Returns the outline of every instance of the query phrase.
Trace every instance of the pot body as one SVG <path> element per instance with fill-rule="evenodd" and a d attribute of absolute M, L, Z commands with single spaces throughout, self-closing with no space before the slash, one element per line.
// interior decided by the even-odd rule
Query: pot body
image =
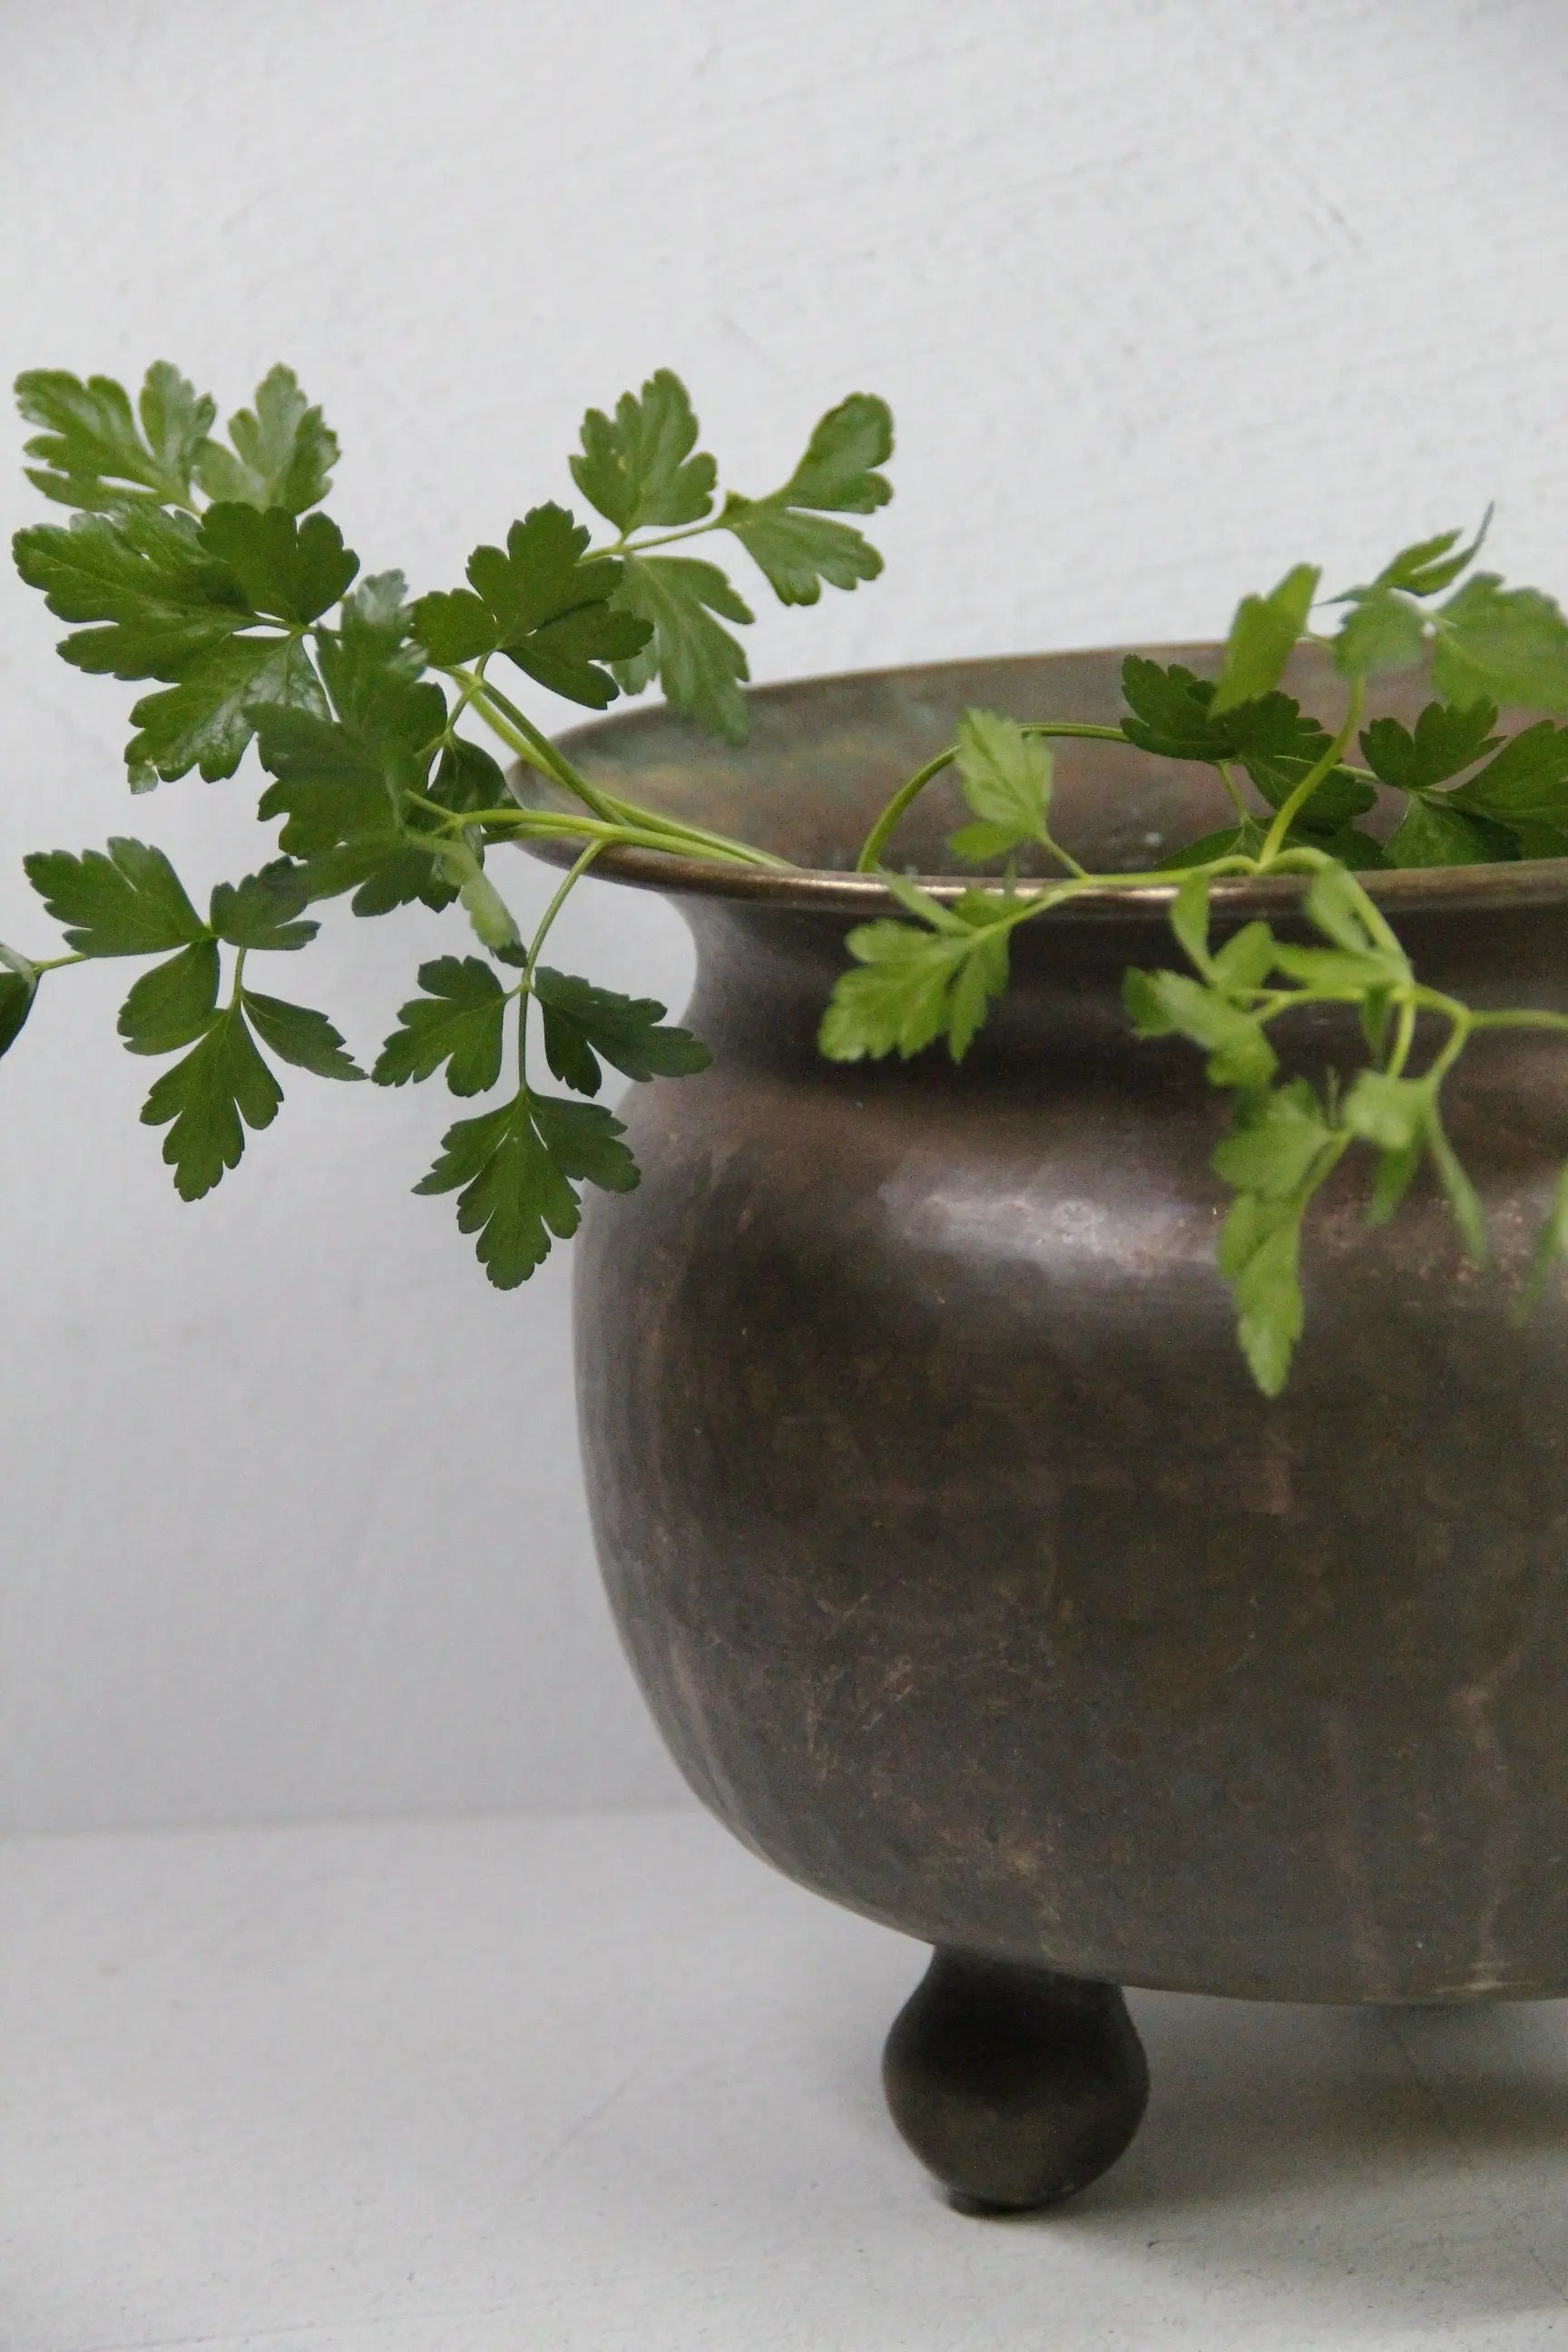
<path fill-rule="evenodd" d="M 814 1043 L 850 915 L 709 897 L 685 900 L 700 951 L 691 1024 L 717 1055 L 706 1077 L 638 1088 L 627 1111 L 641 1190 L 593 1205 L 578 1246 L 579 1393 L 596 1536 L 614 1612 L 642 1689 L 692 1788 L 745 1843 L 806 1885 L 922 1939 L 1077 1976 L 1235 1995 L 1329 2000 L 1418 2000 L 1568 1991 L 1568 1310 L 1558 1295 L 1521 1330 L 1508 1310 L 1568 1136 L 1560 1046 L 1513 1032 L 1474 1047 L 1451 1094 L 1450 1130 L 1483 1195 L 1500 1264 L 1469 1270 L 1441 1201 L 1421 1184 L 1392 1225 L 1373 1231 L 1348 1169 L 1313 1213 L 1304 1259 L 1309 1328 L 1285 1395 L 1269 1403 L 1249 1383 L 1213 1252 L 1226 1195 L 1206 1164 L 1226 1115 L 1190 1047 L 1134 1042 L 1119 1006 L 1123 967 L 1178 960 L 1148 915 L 1043 919 L 1016 936 L 1014 986 L 963 1065 L 830 1066 Z M 1422 976 L 1479 1001 L 1567 1004 L 1559 905 L 1415 909 L 1400 924 Z M 1299 1040 L 1302 1068 L 1355 1065 L 1355 1038 L 1331 1018 Z"/>

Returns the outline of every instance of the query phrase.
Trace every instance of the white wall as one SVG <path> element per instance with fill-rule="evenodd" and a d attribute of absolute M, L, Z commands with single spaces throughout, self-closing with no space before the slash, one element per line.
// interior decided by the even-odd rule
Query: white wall
<path fill-rule="evenodd" d="M 849 387 L 881 389 L 901 423 L 884 582 L 754 632 L 757 674 L 1221 628 L 1236 595 L 1308 554 L 1352 579 L 1399 541 L 1500 505 L 1496 554 L 1514 575 L 1568 586 L 1568 12 L 1559 0 L 10 0 L 0 31 L 0 214 L 8 233 L 0 362 L 128 373 L 166 354 L 232 403 L 281 354 L 324 402 L 348 448 L 334 508 L 371 566 L 402 562 L 418 587 L 451 584 L 472 541 L 562 488 L 578 415 L 662 362 L 687 374 L 720 456 L 753 488 L 785 469 L 810 419 Z M 615 1648 L 594 1580 L 572 1436 L 563 1263 L 510 1299 L 487 1290 L 442 1204 L 408 1197 L 445 1117 L 436 1092 L 299 1087 L 237 1177 L 196 1210 L 178 1204 L 136 1110 L 149 1072 L 113 1042 L 114 970 L 64 976 L 0 1076 L 0 1804 L 21 1827 L 663 1801 L 675 1790 Z M 199 875 L 255 862 L 247 792 L 187 781 L 130 810 L 117 763 L 131 691 L 58 665 L 48 615 L 12 581 L 0 591 L 0 936 L 42 947 L 19 855 L 149 826 Z M 571 964 L 679 997 L 689 968 L 683 933 L 661 906 L 596 888 L 570 917 Z M 324 1000 L 372 1046 L 442 924 L 333 925 Z M 6 483 L 16 522 L 37 503 Z"/>

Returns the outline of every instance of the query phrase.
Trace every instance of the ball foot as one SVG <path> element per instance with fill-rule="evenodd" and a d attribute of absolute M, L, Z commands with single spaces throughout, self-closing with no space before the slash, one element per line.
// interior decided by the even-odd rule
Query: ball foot
<path fill-rule="evenodd" d="M 905 2140 L 961 2207 L 974 2211 L 1020 2210 L 1058 2203 L 1097 2179 L 1125 2151 L 1142 2120 L 1149 2093 L 1148 2063 L 1118 1987 L 938 1948 L 924 1979 L 893 2024 L 884 2053 L 883 2081 L 892 2117 Z"/>

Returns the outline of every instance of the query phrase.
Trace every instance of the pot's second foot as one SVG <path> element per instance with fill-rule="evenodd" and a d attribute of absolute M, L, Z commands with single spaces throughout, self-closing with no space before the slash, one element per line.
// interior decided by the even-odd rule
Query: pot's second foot
<path fill-rule="evenodd" d="M 1098 2179 L 1125 2151 L 1142 2119 L 1150 2089 L 1146 2058 L 1119 1988 L 938 1948 L 923 1980 L 894 2022 L 883 2055 L 884 2085 L 894 2121 L 909 2145 L 959 2203 L 974 2210 L 1021 2210 L 1058 2203 Z"/>

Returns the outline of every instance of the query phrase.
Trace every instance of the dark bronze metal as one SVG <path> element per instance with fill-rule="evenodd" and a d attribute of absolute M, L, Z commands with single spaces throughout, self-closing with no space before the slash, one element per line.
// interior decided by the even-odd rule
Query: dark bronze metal
<path fill-rule="evenodd" d="M 877 807 L 972 701 L 1029 717 L 1114 718 L 1119 656 L 1076 655 L 830 680 L 759 692 L 747 751 L 714 746 L 658 712 L 581 730 L 571 748 L 603 782 L 793 856 L 815 871 L 784 876 L 613 852 L 599 873 L 669 890 L 697 933 L 700 975 L 689 1019 L 718 1055 L 707 1077 L 635 1089 L 626 1113 L 645 1180 L 634 1196 L 594 1201 L 577 1252 L 581 1414 L 598 1541 L 612 1603 L 640 1684 L 690 1785 L 748 1845 L 809 1886 L 948 1951 L 1098 1982 L 1324 2001 L 1456 2000 L 1568 1991 L 1568 1299 L 1556 1294 L 1523 1330 L 1508 1318 L 1517 1278 L 1568 1146 L 1568 1062 L 1559 1043 L 1512 1032 L 1477 1044 L 1453 1087 L 1452 1132 L 1484 1195 L 1499 1264 L 1475 1274 L 1429 1188 L 1376 1231 L 1348 1168 L 1313 1219 L 1304 1265 L 1310 1326 L 1289 1391 L 1270 1404 L 1249 1383 L 1212 1255 L 1225 1193 L 1206 1164 L 1226 1115 L 1188 1047 L 1134 1042 L 1119 1003 L 1122 968 L 1174 960 L 1159 900 L 1110 888 L 1016 935 L 1014 985 L 965 1062 L 836 1067 L 818 1057 L 815 1032 L 852 922 L 889 907 L 881 886 L 844 873 Z M 1568 864 L 1536 863 L 1374 878 L 1424 977 L 1476 1001 L 1568 1006 Z M 1109 745 L 1061 744 L 1056 804 L 1059 832 L 1089 864 L 1132 870 L 1224 818 L 1217 781 Z M 938 873 L 959 803 L 944 783 L 913 814 L 893 854 Z M 1294 919 L 1296 884 L 1228 888 L 1224 920 Z M 1335 1013 L 1297 1039 L 1303 1068 L 1359 1059 L 1355 1031 Z M 1330 709 L 1334 682 L 1303 664 L 1303 684 Z"/>
<path fill-rule="evenodd" d="M 1063 2201 L 1100 2177 L 1125 2151 L 1142 2119 L 1150 2092 L 1147 2062 L 1119 1989 L 956 1952 L 938 1950 L 923 1980 L 894 2022 L 884 2053 L 883 2077 L 889 2110 L 904 2139 L 958 2202 L 975 2211 L 1032 2209 Z"/>

